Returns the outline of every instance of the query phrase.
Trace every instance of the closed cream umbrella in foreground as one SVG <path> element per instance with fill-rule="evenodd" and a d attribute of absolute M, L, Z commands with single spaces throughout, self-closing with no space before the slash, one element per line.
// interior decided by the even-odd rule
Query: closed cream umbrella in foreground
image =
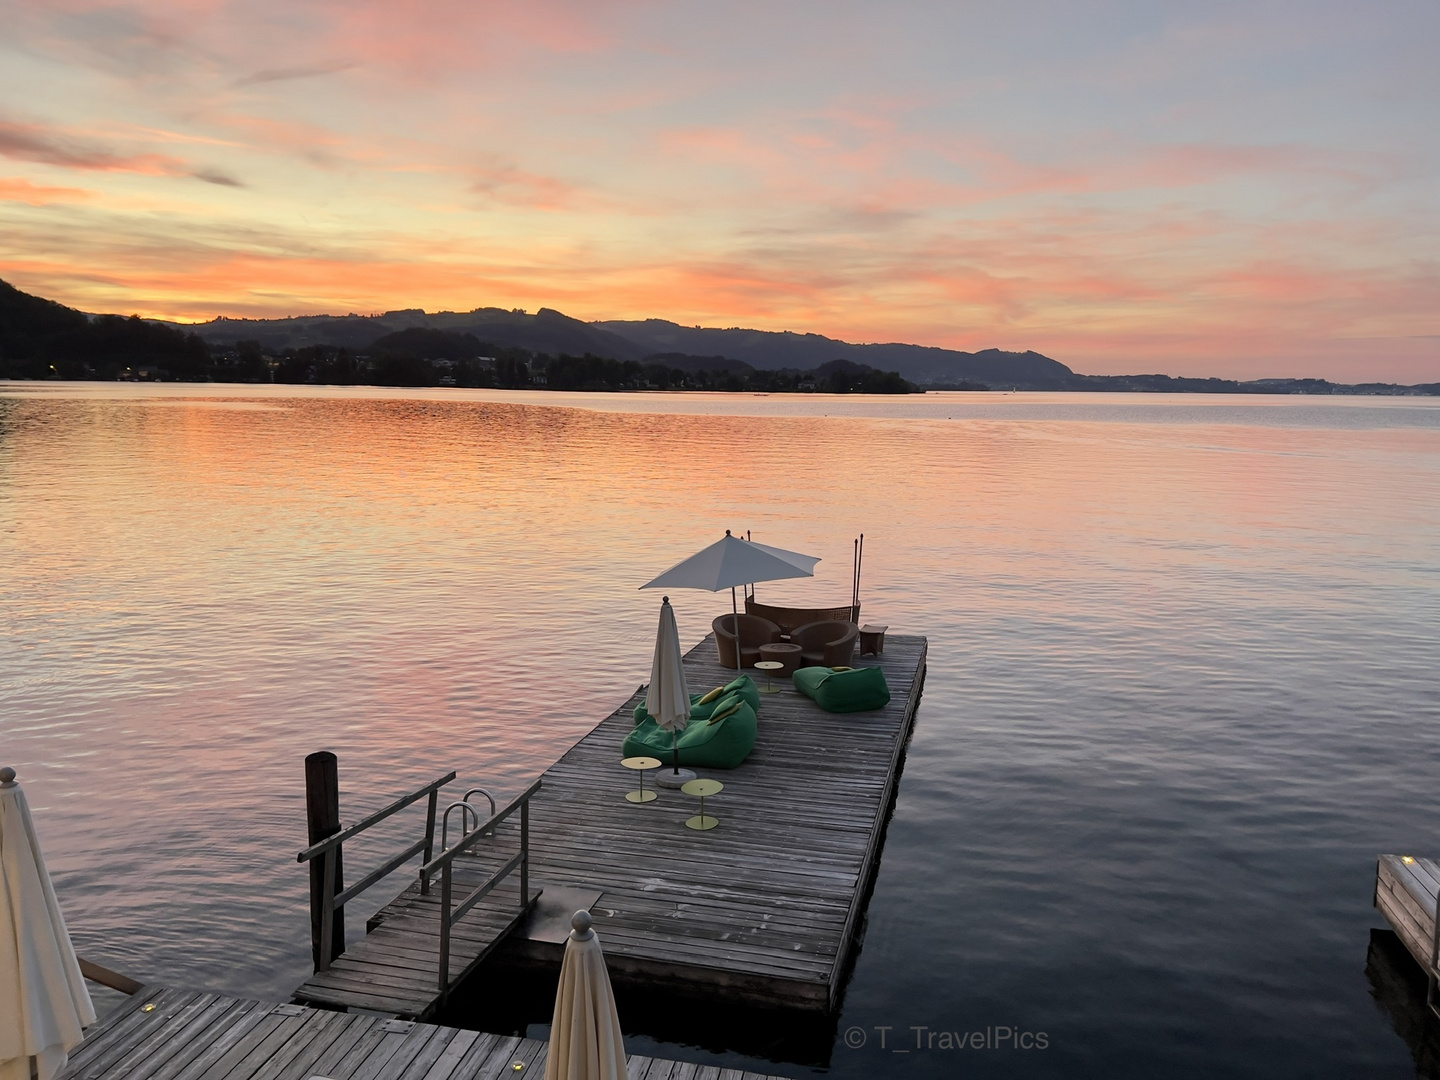
<path fill-rule="evenodd" d="M 546 1067 L 545 1080 L 626 1080 L 626 1061 L 619 1021 L 604 957 L 588 911 L 577 911 L 572 919 L 572 931 L 567 941 L 557 993 Z"/>
<path fill-rule="evenodd" d="M 66 1064 L 68 1051 L 80 1043 L 84 1028 L 95 1021 L 96 1016 L 43 859 L 26 799 L 11 768 L 0 769 L 0 1080 L 30 1080 L 33 1065 L 38 1080 L 51 1080 Z"/>

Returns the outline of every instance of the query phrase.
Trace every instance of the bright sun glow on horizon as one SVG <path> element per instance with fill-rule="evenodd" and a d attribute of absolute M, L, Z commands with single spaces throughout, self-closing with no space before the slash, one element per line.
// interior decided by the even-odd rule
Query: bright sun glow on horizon
<path fill-rule="evenodd" d="M 1440 381 L 1440 66 L 1432 62 L 1440 9 L 1425 2 L 1219 4 L 740 3 L 538 0 L 529 3 L 222 0 L 0 0 L 0 279 L 79 308 L 195 321 L 240 316 L 549 306 L 583 319 L 661 317 L 688 324 L 815 332 L 850 340 L 1039 350 L 1082 372 Z"/>

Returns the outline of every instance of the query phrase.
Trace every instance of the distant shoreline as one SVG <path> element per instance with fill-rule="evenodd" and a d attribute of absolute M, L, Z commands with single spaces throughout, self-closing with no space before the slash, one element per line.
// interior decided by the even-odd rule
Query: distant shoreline
<path fill-rule="evenodd" d="M 479 308 L 469 313 L 398 311 L 379 316 L 318 316 L 265 320 L 218 319 L 190 328 L 134 316 L 92 315 L 28 294 L 0 281 L 0 379 L 212 383 L 217 382 L 557 390 L 617 393 L 672 390 L 780 394 L 902 395 L 944 390 L 975 392 L 991 391 L 1402 396 L 1440 396 L 1440 382 L 1409 385 L 1375 382 L 1345 384 L 1310 378 L 1248 380 L 1176 377 L 1162 374 L 1084 375 L 1043 354 L 987 349 L 972 353 L 899 343 L 859 345 L 811 334 L 679 326 L 665 321 L 586 323 L 545 308 L 532 314 Z"/>
<path fill-rule="evenodd" d="M 411 385 L 363 382 L 343 383 L 160 378 L 118 379 L 31 378 L 0 376 L 0 386 L 41 386 L 58 384 L 91 386 L 134 385 L 214 387 L 289 387 L 319 389 L 425 390 L 437 391 L 492 390 L 534 393 L 586 393 L 625 396 L 709 395 L 731 397 L 808 397 L 812 396 L 888 398 L 902 395 L 856 391 L 833 393 L 825 390 L 785 391 L 677 387 L 664 389 L 652 388 L 584 389 L 541 385 L 509 386 Z M 999 397 L 1017 394 L 1057 394 L 1079 398 L 1089 395 L 1132 394 L 1136 396 L 1187 395 L 1240 398 L 1273 397 L 1331 397 L 1418 398 L 1440 397 L 1440 388 L 1425 384 L 1417 388 L 1383 383 L 1378 390 L 1368 385 L 1329 384 L 1327 390 L 1246 389 L 1239 391 L 1216 391 L 1199 388 L 1178 390 L 1102 387 L 1007 388 L 930 386 L 915 389 L 913 396 L 942 393 L 960 393 Z"/>

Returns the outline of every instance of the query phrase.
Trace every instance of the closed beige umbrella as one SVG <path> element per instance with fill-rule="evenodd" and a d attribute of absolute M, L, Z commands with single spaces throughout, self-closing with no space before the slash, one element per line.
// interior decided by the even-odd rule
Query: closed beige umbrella
<path fill-rule="evenodd" d="M 620 1025 L 604 957 L 588 911 L 578 911 L 572 919 L 572 932 L 567 940 L 555 1005 L 545 1075 L 546 1080 L 626 1080 L 626 1061 Z"/>
<path fill-rule="evenodd" d="M 40 850 L 28 804 L 11 768 L 0 769 L 0 1080 L 30 1080 L 33 1067 L 38 1080 L 52 1080 L 66 1065 L 68 1051 L 81 1042 L 84 1028 L 97 1019 Z"/>
<path fill-rule="evenodd" d="M 670 770 L 663 770 L 656 781 L 667 788 L 678 788 L 697 777 L 690 769 L 682 770 L 679 765 L 678 736 L 688 725 L 691 707 L 675 615 L 667 595 L 662 603 L 650 683 L 646 699 L 646 709 L 661 729 L 672 733 L 673 759 Z"/>

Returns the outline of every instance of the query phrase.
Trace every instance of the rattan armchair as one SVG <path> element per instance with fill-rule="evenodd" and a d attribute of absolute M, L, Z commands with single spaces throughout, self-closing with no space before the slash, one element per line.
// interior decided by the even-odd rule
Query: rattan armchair
<path fill-rule="evenodd" d="M 791 632 L 790 641 L 802 647 L 802 665 L 807 666 L 834 667 L 848 665 L 853 656 L 859 632 L 856 624 L 847 621 L 824 620 L 806 624 Z"/>
<path fill-rule="evenodd" d="M 759 649 L 760 645 L 780 642 L 782 638 L 780 627 L 766 619 L 753 615 L 739 614 L 739 624 L 742 667 L 752 667 L 760 658 Z M 736 615 L 726 614 L 716 618 L 711 625 L 715 633 L 719 662 L 722 667 L 734 670 L 736 666 L 735 639 L 734 628 Z"/>

